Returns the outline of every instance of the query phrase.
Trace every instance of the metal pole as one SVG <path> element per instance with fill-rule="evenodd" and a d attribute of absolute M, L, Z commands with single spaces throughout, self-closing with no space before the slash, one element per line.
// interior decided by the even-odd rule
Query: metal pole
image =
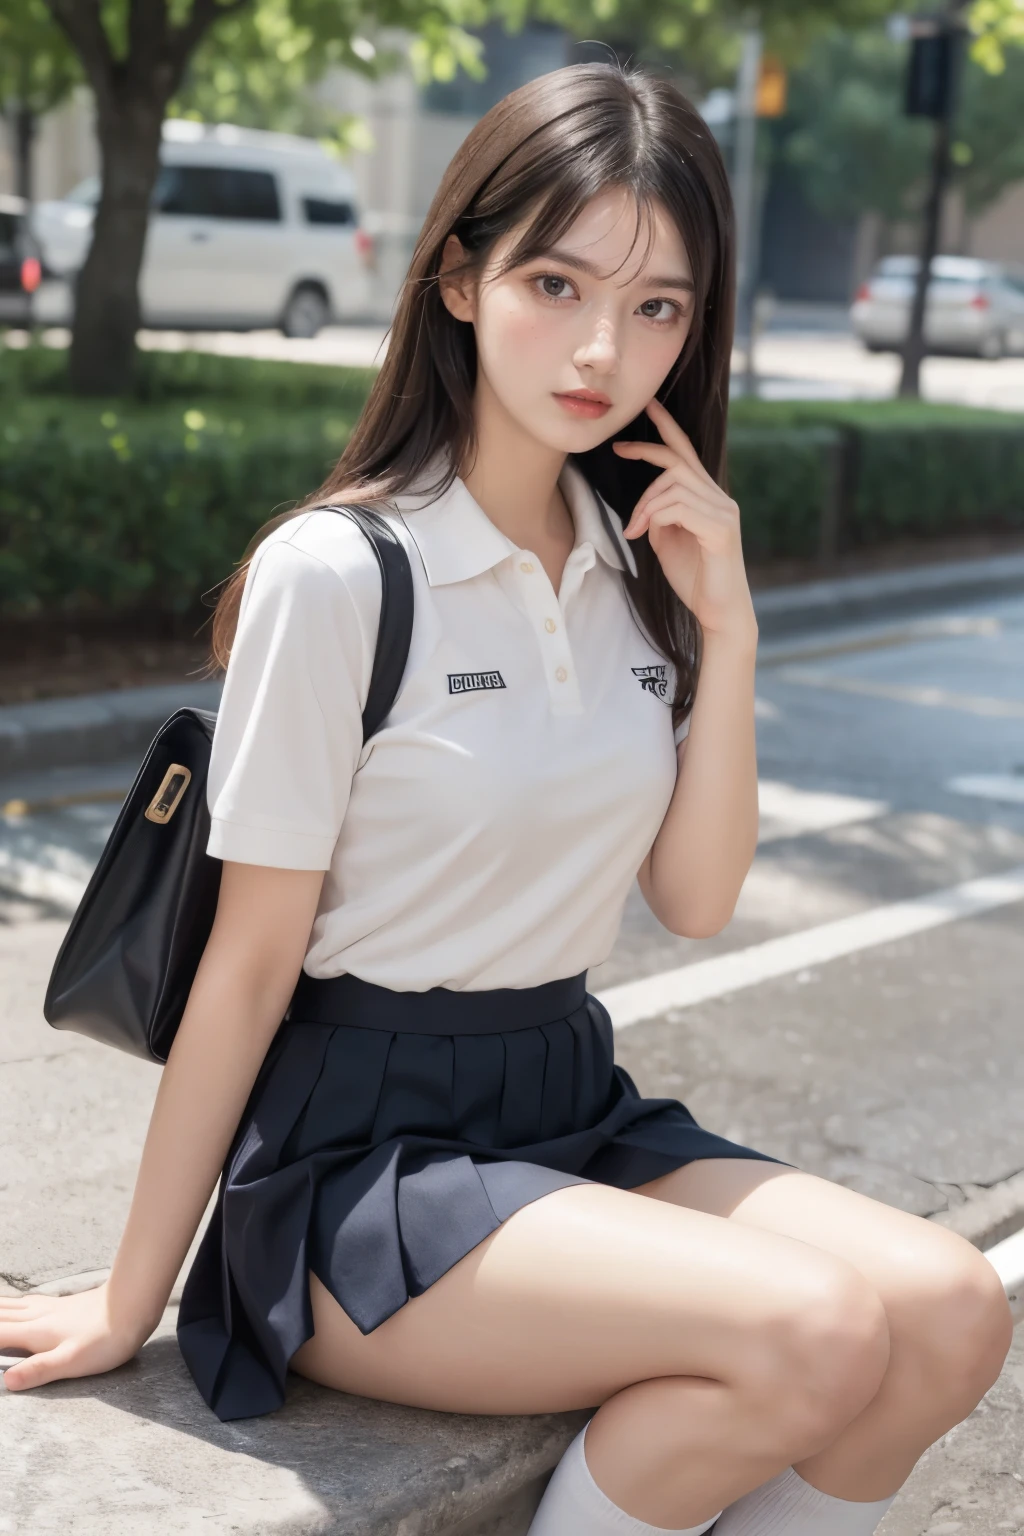
<path fill-rule="evenodd" d="M 935 122 L 929 190 L 924 213 L 920 257 L 903 356 L 903 365 L 898 393 L 900 397 L 919 397 L 921 364 L 926 353 L 925 318 L 932 263 L 939 246 L 942 214 L 951 168 L 952 119 L 955 109 L 956 48 L 959 42 L 959 20 L 965 0 L 951 0 L 941 24 L 949 39 L 949 74 L 942 112 Z"/>
<path fill-rule="evenodd" d="M 950 172 L 951 123 L 948 115 L 935 121 L 930 185 L 924 216 L 921 252 L 903 357 L 903 366 L 899 390 L 900 397 L 917 397 L 920 393 L 920 371 L 926 348 L 924 331 L 927 293 L 931 275 L 932 261 L 938 250 L 942 211 Z"/>
<path fill-rule="evenodd" d="M 737 234 L 737 332 L 746 353 L 746 370 L 748 382 L 754 378 L 753 360 L 754 336 L 753 307 L 756 282 L 756 203 L 757 91 L 763 44 L 760 28 L 748 26 L 743 35 L 741 58 L 737 77 L 734 155 L 733 160 L 733 189 Z"/>

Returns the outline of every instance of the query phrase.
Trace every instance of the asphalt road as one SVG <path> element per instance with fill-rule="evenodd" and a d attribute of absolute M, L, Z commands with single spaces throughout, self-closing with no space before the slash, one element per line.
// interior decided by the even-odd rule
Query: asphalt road
<path fill-rule="evenodd" d="M 644 1093 L 677 1095 L 708 1126 L 814 1172 L 922 1215 L 947 1212 L 1024 1170 L 1024 1061 L 1021 1057 L 1024 884 L 1024 597 L 992 601 L 912 624 L 880 645 L 877 625 L 763 647 L 757 693 L 762 839 L 732 922 L 712 941 L 691 942 L 666 934 L 633 894 L 615 952 L 591 977 L 591 987 L 625 999 L 623 988 L 671 973 L 657 1010 L 621 1024 L 617 1055 Z M 61 869 L 67 880 L 65 907 L 9 891 L 0 904 L 0 1280 L 15 1289 L 107 1266 L 125 1215 L 156 1079 L 156 1070 L 76 1037 L 50 1031 L 40 1017 L 41 994 L 73 894 L 102 845 L 116 807 L 107 802 L 0 823 L 0 866 Z M 980 1536 L 1024 1530 L 1024 1363 L 1017 1352 L 987 1402 L 923 1461 L 883 1527 L 886 1536 Z M 671 972 L 712 960 L 702 1000 L 693 1003 Z M 836 958 L 821 960 L 821 934 L 846 934 Z M 787 940 L 784 959 L 757 980 L 776 940 Z"/>

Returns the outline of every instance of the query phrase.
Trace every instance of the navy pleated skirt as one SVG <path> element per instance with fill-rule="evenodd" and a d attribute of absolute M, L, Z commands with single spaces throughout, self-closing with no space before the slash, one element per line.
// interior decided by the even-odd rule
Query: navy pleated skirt
<path fill-rule="evenodd" d="M 261 1068 L 223 1169 L 216 1207 L 184 1287 L 178 1326 L 179 1346 L 203 1398 L 222 1421 L 261 1415 L 282 1406 L 289 1359 L 313 1333 L 308 1274 L 311 1269 L 365 1335 L 426 1289 L 518 1208 L 561 1186 L 594 1181 L 629 1189 L 695 1159 L 726 1156 L 780 1161 L 702 1129 L 678 1099 L 642 1097 L 628 1073 L 614 1061 L 612 1020 L 586 988 L 585 975 L 531 988 L 475 992 L 396 992 L 347 976 L 321 981 L 304 974 Z"/>

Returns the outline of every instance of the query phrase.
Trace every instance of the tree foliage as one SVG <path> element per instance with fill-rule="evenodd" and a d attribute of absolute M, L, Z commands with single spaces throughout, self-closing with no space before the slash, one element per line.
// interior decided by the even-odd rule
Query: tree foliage
<path fill-rule="evenodd" d="M 0 108 L 26 110 L 34 115 L 41 115 L 61 103 L 83 76 L 77 57 L 65 38 L 56 27 L 43 0 L 6 0 L 0 11 Z"/>
<path fill-rule="evenodd" d="M 975 0 L 969 11 L 969 21 L 974 37 L 971 56 L 991 74 L 1001 73 L 1005 68 L 1009 51 L 1024 48 L 1024 0 Z"/>
<path fill-rule="evenodd" d="M 818 42 L 791 83 L 789 116 L 780 127 L 781 153 L 799 171 L 808 198 L 825 216 L 843 219 L 874 211 L 890 222 L 916 214 L 922 196 L 929 159 L 932 130 L 928 120 L 906 117 L 902 108 L 907 51 L 878 30 L 857 34 L 834 33 Z M 1024 177 L 1024 48 L 1005 47 L 995 73 L 978 61 L 972 50 L 965 62 L 954 129 L 953 156 L 956 183 L 962 190 L 969 215 L 981 213 L 1012 183 Z"/>

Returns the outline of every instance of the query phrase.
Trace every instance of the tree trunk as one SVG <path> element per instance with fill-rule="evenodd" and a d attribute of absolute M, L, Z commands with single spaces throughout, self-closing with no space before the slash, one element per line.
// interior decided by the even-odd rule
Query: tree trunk
<path fill-rule="evenodd" d="M 28 105 L 20 104 L 13 109 L 13 131 L 15 150 L 15 174 L 17 195 L 31 203 L 33 195 L 32 150 L 36 127 L 36 115 Z"/>
<path fill-rule="evenodd" d="M 898 393 L 900 397 L 919 398 L 921 365 L 926 353 L 926 345 L 924 333 L 928 289 L 931 277 L 931 265 L 938 248 L 944 195 L 949 176 L 951 136 L 951 120 L 947 116 L 936 120 L 930 185 L 924 215 L 920 261 L 909 318 L 908 331 L 903 351 L 903 366 Z"/>
<path fill-rule="evenodd" d="M 151 194 L 158 171 L 164 101 L 133 100 L 99 113 L 98 128 L 103 166 L 101 201 L 97 209 L 91 247 L 77 280 L 74 325 L 69 364 L 72 390 L 83 395 L 125 395 L 132 390 L 136 355 L 135 337 L 139 322 L 138 282 L 145 246 Z"/>

